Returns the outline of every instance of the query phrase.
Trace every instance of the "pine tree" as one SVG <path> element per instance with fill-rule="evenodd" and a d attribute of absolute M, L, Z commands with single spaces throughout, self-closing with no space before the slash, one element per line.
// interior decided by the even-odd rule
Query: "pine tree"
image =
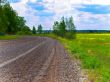
<path fill-rule="evenodd" d="M 35 26 L 33 26 L 32 33 L 35 34 L 36 34 L 36 30 Z"/>
<path fill-rule="evenodd" d="M 38 25 L 38 30 L 37 31 L 40 35 L 42 33 L 42 29 L 43 29 L 42 25 Z"/>
<path fill-rule="evenodd" d="M 60 36 L 63 37 L 65 36 L 66 32 L 66 26 L 65 22 L 64 17 L 62 17 L 59 28 L 60 32 Z"/>

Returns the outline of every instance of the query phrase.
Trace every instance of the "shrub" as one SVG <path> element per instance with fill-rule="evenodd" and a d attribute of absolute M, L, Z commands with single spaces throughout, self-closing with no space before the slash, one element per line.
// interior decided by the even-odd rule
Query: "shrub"
<path fill-rule="evenodd" d="M 17 32 L 17 35 L 32 35 L 32 32 L 28 31 L 21 31 Z"/>
<path fill-rule="evenodd" d="M 0 36 L 4 36 L 5 34 L 6 33 L 0 32 Z"/>

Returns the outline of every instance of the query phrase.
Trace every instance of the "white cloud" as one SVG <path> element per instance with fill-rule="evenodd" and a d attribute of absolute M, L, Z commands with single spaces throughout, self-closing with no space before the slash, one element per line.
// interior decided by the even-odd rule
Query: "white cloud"
<path fill-rule="evenodd" d="M 29 0 L 33 3 L 35 3 L 37 1 L 35 0 Z"/>
<path fill-rule="evenodd" d="M 28 1 L 28 0 L 27 1 L 23 0 L 25 1 L 21 0 L 23 1 L 16 3 L 11 3 L 11 5 L 14 9 L 15 10 L 16 10 L 19 16 L 21 16 L 25 17 L 25 18 L 27 22 L 27 26 L 28 24 L 31 28 L 33 25 L 39 25 L 37 24 L 39 21 L 39 17 L 34 15 L 36 14 L 34 13 L 37 13 L 37 11 L 33 9 L 25 3 L 29 2 Z"/>
<path fill-rule="evenodd" d="M 106 5 L 110 5 L 110 0 L 92 0 L 92 3 L 95 4 Z"/>
<path fill-rule="evenodd" d="M 43 2 L 50 3 L 60 3 L 61 5 L 66 3 L 73 4 L 93 4 L 106 5 L 110 5 L 110 0 L 43 0 Z"/>
<path fill-rule="evenodd" d="M 21 3 L 26 4 L 29 0 L 21 0 L 20 4 Z"/>
<path fill-rule="evenodd" d="M 90 30 L 95 30 L 93 29 L 98 30 L 100 30 L 98 29 L 103 30 L 105 29 L 106 30 L 110 29 L 110 18 L 109 14 L 93 14 L 84 12 L 80 12 L 82 13 L 77 14 L 77 18 L 78 17 L 76 21 L 75 22 L 75 23 L 77 27 L 77 29 L 81 29 Z"/>
<path fill-rule="evenodd" d="M 82 12 L 76 9 L 76 7 L 82 7 L 80 8 L 84 7 L 80 4 L 91 4 L 106 5 L 110 5 L 110 0 L 42 0 L 42 2 L 36 2 L 39 0 L 22 0 L 19 2 L 15 3 L 11 3 L 11 6 L 17 11 L 20 16 L 24 16 L 27 21 L 27 26 L 28 24 L 31 28 L 33 25 L 37 26 L 39 24 L 44 24 L 42 25 L 46 28 L 45 29 L 49 28 L 50 29 L 49 27 L 52 27 L 52 25 L 55 20 L 59 20 L 62 16 L 67 16 L 65 17 L 73 16 L 74 18 L 75 23 L 77 27 L 77 29 L 110 29 L 110 14 L 104 14 L 106 15 L 98 14 L 93 14 L 85 12 Z M 29 2 L 34 3 L 38 3 L 43 5 L 46 9 L 47 10 L 43 10 L 47 12 L 52 12 L 56 14 L 52 17 L 45 17 L 43 18 L 39 16 L 36 16 L 36 13 L 38 13 L 38 11 L 34 9 L 32 9 L 27 3 Z M 91 20 L 93 19 L 97 19 L 95 21 Z"/>

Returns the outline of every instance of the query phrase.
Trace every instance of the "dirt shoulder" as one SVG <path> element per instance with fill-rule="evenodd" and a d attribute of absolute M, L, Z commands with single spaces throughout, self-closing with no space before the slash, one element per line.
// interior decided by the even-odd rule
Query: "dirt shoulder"
<path fill-rule="evenodd" d="M 60 43 L 56 41 L 55 44 L 54 50 L 55 48 L 55 50 L 53 58 L 48 68 L 44 74 L 45 75 L 41 75 L 44 76 L 38 81 L 39 80 L 35 81 L 34 79 L 34 82 L 80 82 L 80 65 L 79 67 L 77 62 L 70 59 L 67 52 L 66 52 L 64 48 Z"/>

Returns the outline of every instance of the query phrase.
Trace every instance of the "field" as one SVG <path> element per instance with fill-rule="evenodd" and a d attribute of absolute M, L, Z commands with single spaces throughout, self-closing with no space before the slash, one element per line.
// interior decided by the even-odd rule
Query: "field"
<path fill-rule="evenodd" d="M 0 40 L 10 40 L 20 38 L 22 36 L 16 35 L 3 35 L 5 36 L 0 36 Z"/>
<path fill-rule="evenodd" d="M 61 42 L 63 43 L 70 53 L 72 58 L 74 58 L 80 60 L 81 62 L 83 74 L 87 75 L 87 77 L 89 81 L 87 81 L 87 82 L 91 81 L 89 82 L 110 82 L 110 34 L 77 34 L 77 39 L 75 40 L 69 40 L 60 38 Z"/>

